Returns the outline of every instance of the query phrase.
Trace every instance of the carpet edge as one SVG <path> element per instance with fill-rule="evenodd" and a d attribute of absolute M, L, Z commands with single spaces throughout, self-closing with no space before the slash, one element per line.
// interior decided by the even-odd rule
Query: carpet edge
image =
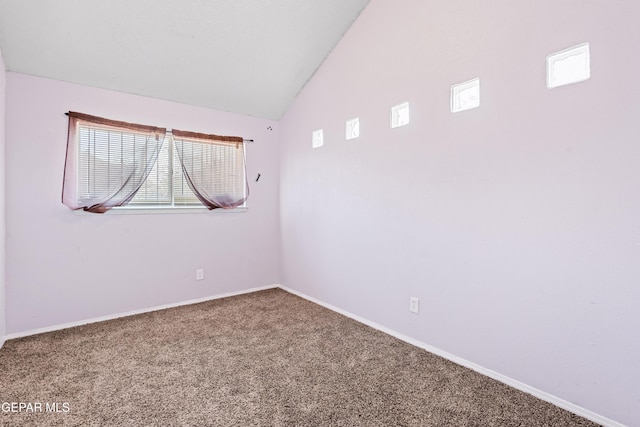
<path fill-rule="evenodd" d="M 278 284 L 273 284 L 260 287 L 256 287 L 244 290 L 231 292 L 188 300 L 124 312 L 77 321 L 34 329 L 5 335 L 4 337 L 0 337 L 0 350 L 5 342 L 9 340 L 50 332 L 57 331 L 74 327 L 116 319 L 124 317 L 147 313 L 177 307 L 194 304 L 256 292 L 271 289 L 281 288 Z"/>
<path fill-rule="evenodd" d="M 625 425 L 570 402 L 504 375 L 425 343 L 378 324 L 367 319 L 344 310 L 295 290 L 282 285 L 277 285 L 277 287 L 285 291 L 314 303 L 368 326 L 422 349 L 495 380 L 573 413 L 594 422 L 600 424 L 605 427 L 626 427 Z"/>
<path fill-rule="evenodd" d="M 387 334 L 407 343 L 423 349 L 459 365 L 467 368 L 559 407 L 589 420 L 607 427 L 626 427 L 625 425 L 608 418 L 551 394 L 469 361 L 388 328 L 325 302 L 280 284 L 274 284 L 194 299 L 115 314 L 77 321 L 15 333 L 7 334 L 0 338 L 0 350 L 6 341 L 53 331 L 140 314 L 230 297 L 271 289 L 279 289 L 297 296 Z"/>

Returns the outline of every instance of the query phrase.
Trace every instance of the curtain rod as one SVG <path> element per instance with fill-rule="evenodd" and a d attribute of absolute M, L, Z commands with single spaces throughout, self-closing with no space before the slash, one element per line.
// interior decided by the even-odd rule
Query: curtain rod
<path fill-rule="evenodd" d="M 255 141 L 252 139 L 247 139 L 243 138 L 243 142 L 249 143 L 253 143 Z M 172 132 L 172 129 L 167 128 L 167 133 L 171 133 L 173 136 Z"/>
<path fill-rule="evenodd" d="M 253 143 L 255 141 L 252 139 L 247 139 L 243 138 L 243 142 Z M 69 113 L 67 112 L 64 113 L 65 116 L 69 116 Z M 167 132 L 171 132 L 171 129 L 167 129 Z"/>

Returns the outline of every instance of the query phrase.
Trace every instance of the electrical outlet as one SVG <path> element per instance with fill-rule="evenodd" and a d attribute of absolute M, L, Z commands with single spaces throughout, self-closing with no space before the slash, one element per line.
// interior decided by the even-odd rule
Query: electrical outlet
<path fill-rule="evenodd" d="M 419 313 L 419 299 L 415 297 L 410 297 L 410 303 L 409 308 L 410 312 L 417 314 Z"/>
<path fill-rule="evenodd" d="M 204 270 L 202 269 L 197 269 L 196 272 L 196 279 L 197 281 L 205 279 L 204 278 Z"/>

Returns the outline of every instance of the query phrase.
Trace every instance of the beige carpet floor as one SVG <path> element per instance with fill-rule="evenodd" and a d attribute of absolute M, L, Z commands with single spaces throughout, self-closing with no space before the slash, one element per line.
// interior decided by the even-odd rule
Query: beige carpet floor
<path fill-rule="evenodd" d="M 579 426 L 595 426 L 587 420 L 281 290 L 275 289 L 119 319 L 8 341 L 0 352 L 0 381 L 1 425 L 156 426 Z M 33 405 L 12 413 L 11 402 Z"/>

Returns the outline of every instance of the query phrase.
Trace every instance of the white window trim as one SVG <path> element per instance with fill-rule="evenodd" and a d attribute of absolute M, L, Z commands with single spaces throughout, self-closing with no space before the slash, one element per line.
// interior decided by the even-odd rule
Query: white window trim
<path fill-rule="evenodd" d="M 104 215 L 130 215 L 183 214 L 194 214 L 198 213 L 203 214 L 214 214 L 245 213 L 248 209 L 246 200 L 244 205 L 231 209 L 224 209 L 222 208 L 210 210 L 201 204 L 183 205 L 179 206 L 146 204 L 140 203 L 129 204 L 112 208 L 101 214 Z M 167 129 L 166 136 L 170 151 L 174 149 L 173 142 L 173 135 L 171 129 Z M 77 215 L 88 215 L 95 216 L 95 214 L 81 209 L 72 211 Z M 173 157 L 174 153 L 170 153 L 169 161 L 170 163 L 169 173 L 173 175 Z M 246 145 L 243 145 L 244 155 L 246 159 Z"/>
<path fill-rule="evenodd" d="M 349 141 L 351 140 L 358 139 L 360 136 L 359 128 L 360 124 L 359 116 L 354 118 L 350 119 L 345 122 L 345 140 Z"/>
<path fill-rule="evenodd" d="M 591 65 L 590 44 L 586 42 L 568 48 L 548 55 L 546 59 L 546 74 L 547 88 L 551 89 L 583 82 L 591 78 Z M 585 70 L 586 74 L 578 78 L 563 82 L 556 82 L 554 78 L 554 65 L 559 62 L 562 62 L 574 56 L 580 56 L 582 55 L 586 58 L 586 66 Z"/>
<path fill-rule="evenodd" d="M 411 115 L 409 102 L 405 102 L 391 107 L 390 112 L 390 127 L 393 129 L 406 126 L 411 123 Z M 399 120 L 403 117 L 400 114 L 403 110 L 407 110 L 406 122 L 402 122 Z"/>
<path fill-rule="evenodd" d="M 480 95 L 478 95 L 478 99 L 477 104 L 470 105 L 464 106 L 461 99 L 461 94 L 466 90 L 478 87 L 478 93 L 480 90 L 480 79 L 479 77 L 464 82 L 455 84 L 451 86 L 450 105 L 451 113 L 457 113 L 470 110 L 480 108 Z"/>
<path fill-rule="evenodd" d="M 172 207 L 174 208 L 163 206 L 158 207 L 142 206 L 126 206 L 112 208 L 101 215 L 145 215 L 168 214 L 198 214 L 219 215 L 245 213 L 250 209 L 245 206 L 232 209 L 218 209 L 210 210 L 203 206 L 183 207 Z M 81 209 L 73 211 L 76 215 L 98 217 L 93 213 Z"/>
<path fill-rule="evenodd" d="M 312 132 L 312 148 L 317 149 L 315 148 L 320 148 L 324 146 L 324 132 L 322 128 L 318 129 L 317 129 Z"/>

